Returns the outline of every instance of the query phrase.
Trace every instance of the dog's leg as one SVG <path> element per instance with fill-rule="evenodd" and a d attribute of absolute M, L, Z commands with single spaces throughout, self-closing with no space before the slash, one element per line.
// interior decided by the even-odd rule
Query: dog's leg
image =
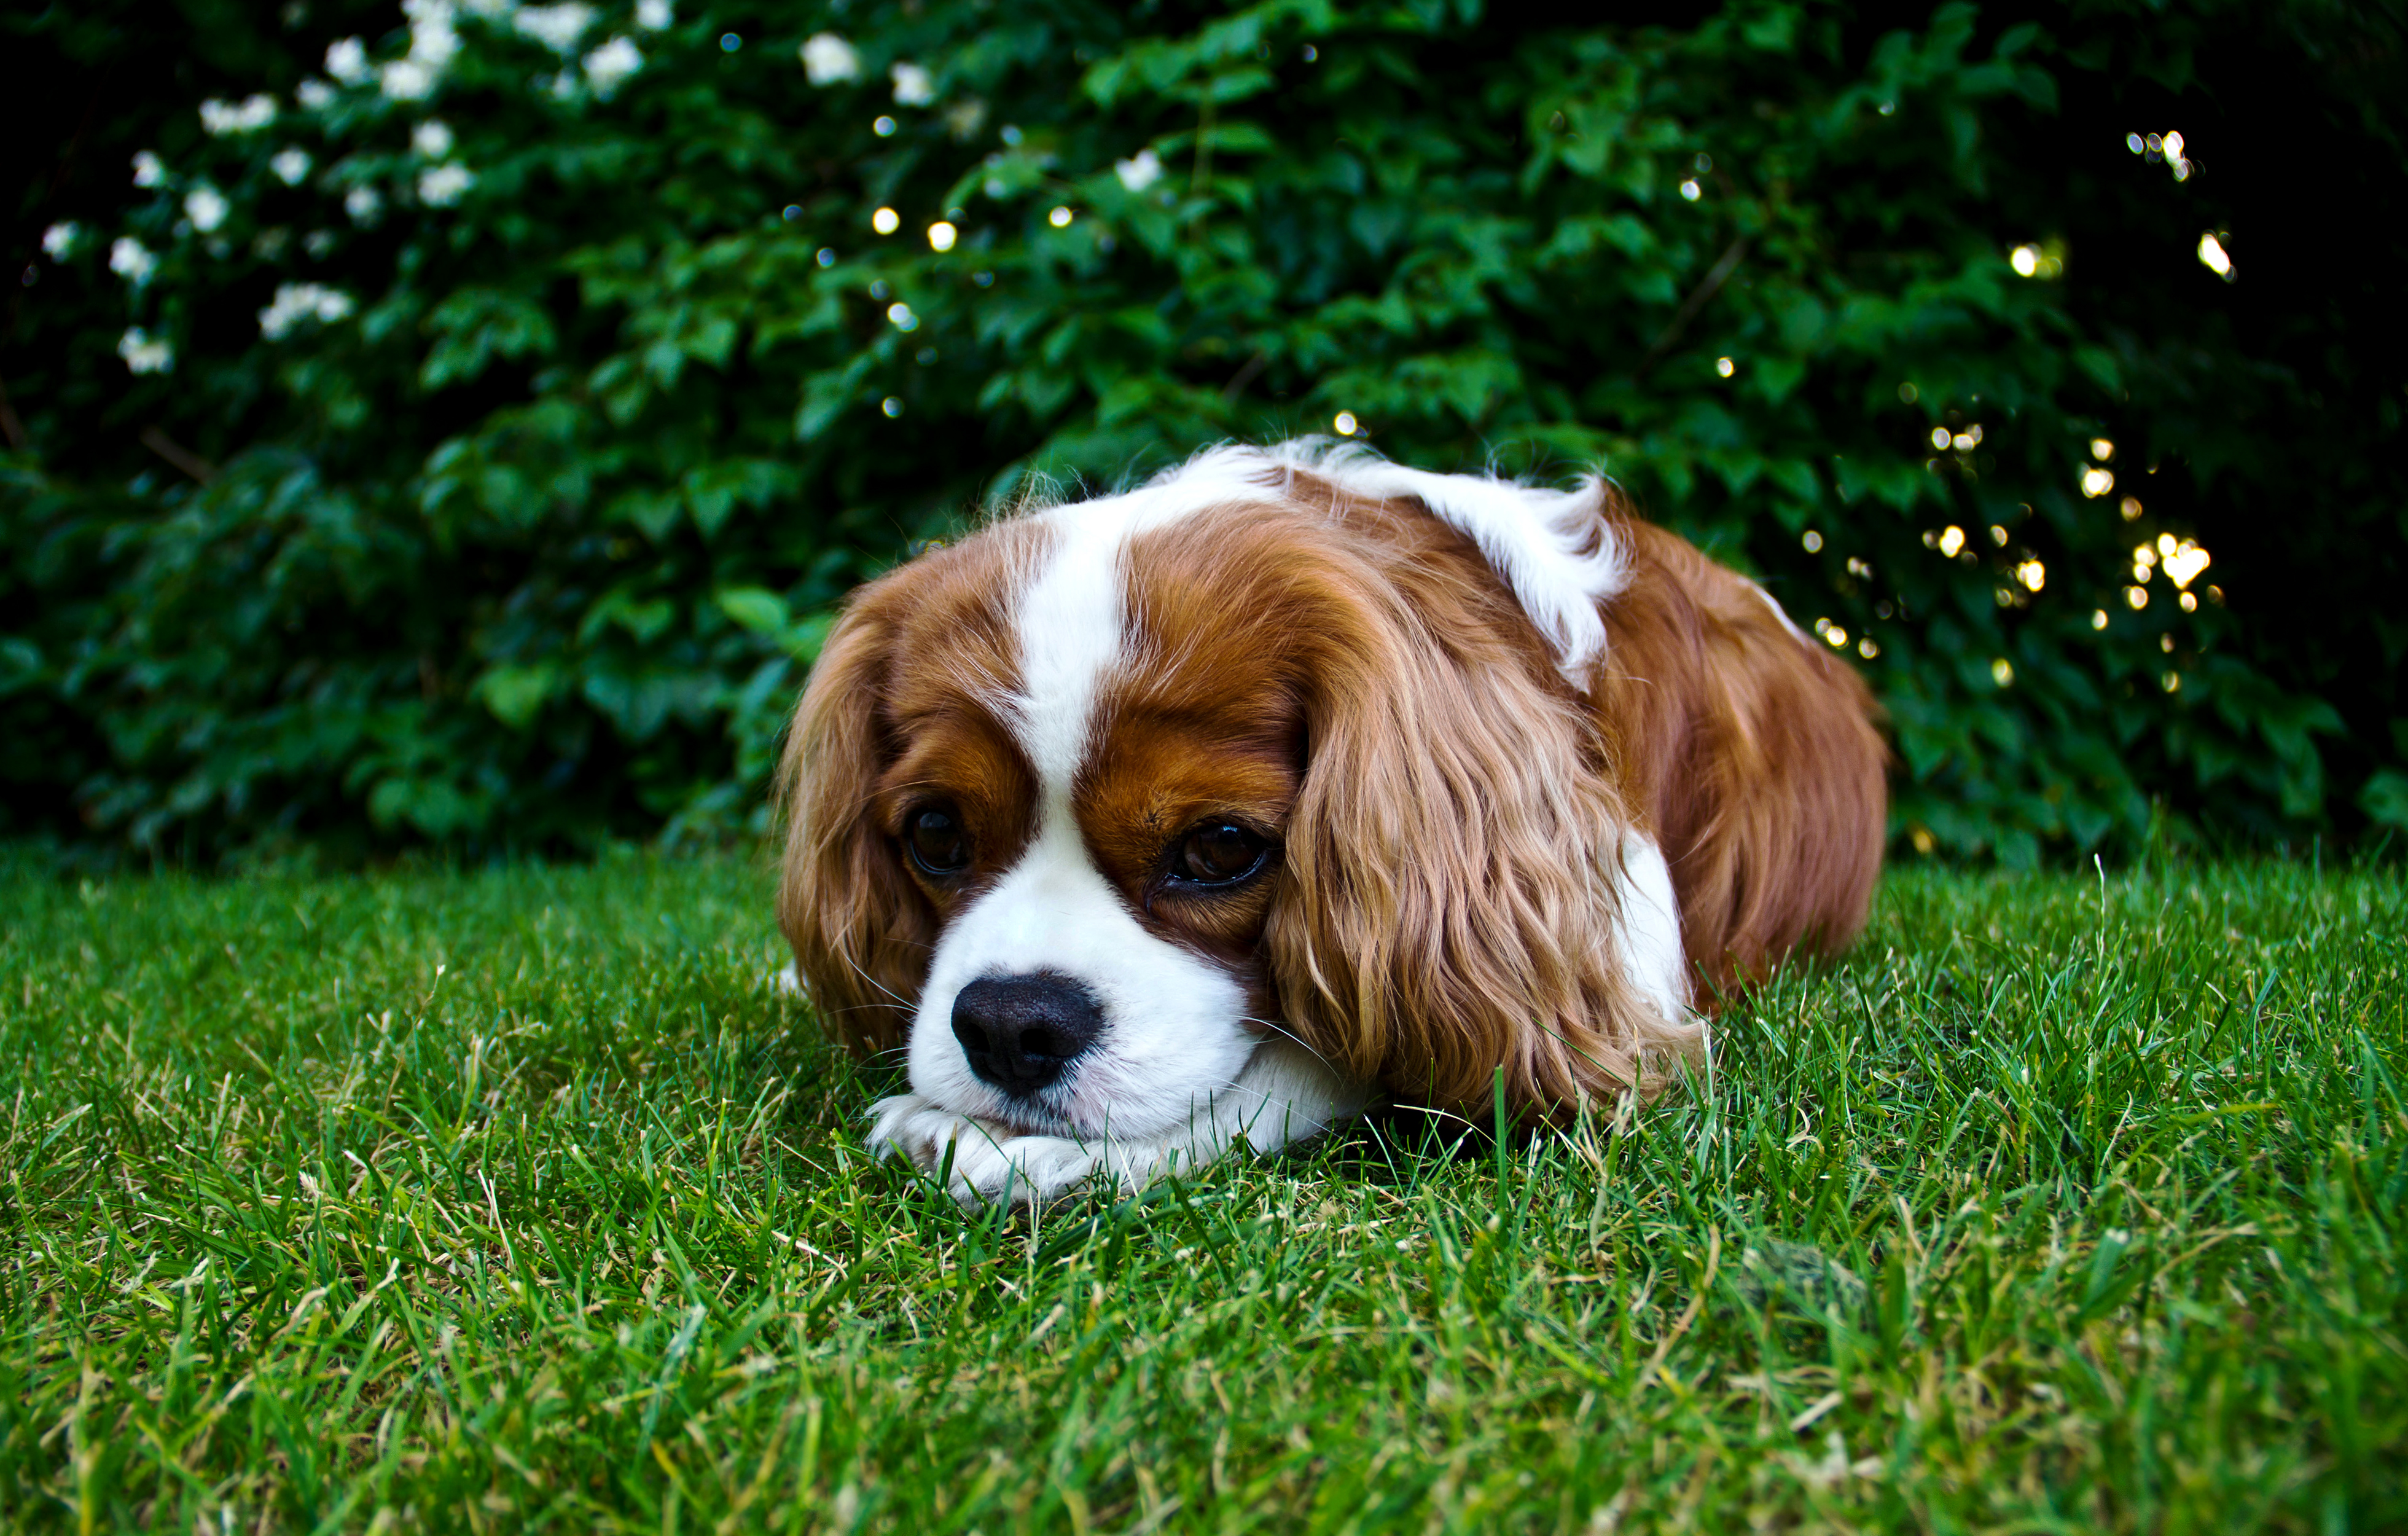
<path fill-rule="evenodd" d="M 1164 1175 L 1190 1172 L 1221 1156 L 1241 1139 L 1258 1155 L 1271 1153 L 1363 1111 L 1371 1092 L 1339 1076 L 1298 1044 L 1277 1038 L 1259 1046 L 1236 1082 L 1196 1105 L 1186 1124 L 1162 1134 L 1138 1138 L 1023 1135 L 996 1124 L 954 1114 L 913 1094 L 896 1096 L 876 1105 L 869 1141 L 882 1156 L 899 1151 L 930 1173 L 942 1170 L 951 1148 L 950 1189 L 965 1204 L 1010 1199 L 1013 1204 L 1043 1206 L 1090 1184 L 1105 1183 L 1127 1194 Z"/>

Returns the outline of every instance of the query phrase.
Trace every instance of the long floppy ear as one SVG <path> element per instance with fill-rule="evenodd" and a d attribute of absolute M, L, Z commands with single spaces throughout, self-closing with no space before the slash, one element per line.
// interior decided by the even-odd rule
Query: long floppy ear
<path fill-rule="evenodd" d="M 1541 1119 L 1570 1112 L 1578 1100 L 1657 1091 L 1673 1059 L 1698 1054 L 1702 1031 L 1692 1020 L 1665 1018 L 1625 973 L 1615 883 L 1627 814 L 1612 786 L 1584 703 L 1555 675 L 1552 658 L 1462 546 L 1393 561 L 1373 556 L 1330 573 L 1319 634 L 1298 670 L 1309 726 L 1307 774 L 1286 832 L 1283 876 L 1266 935 L 1288 1026 L 1343 1071 L 1379 1080 L 1399 1098 L 1484 1117 L 1498 1068 L 1517 1113 Z"/>
<path fill-rule="evenodd" d="M 787 824 L 777 917 L 825 1030 L 859 1056 L 874 1055 L 901 1045 L 936 934 L 936 920 L 870 812 L 870 796 L 882 764 L 880 707 L 896 637 L 876 598 L 883 581 L 855 596 L 828 638 L 794 717 L 780 768 L 778 787 Z"/>

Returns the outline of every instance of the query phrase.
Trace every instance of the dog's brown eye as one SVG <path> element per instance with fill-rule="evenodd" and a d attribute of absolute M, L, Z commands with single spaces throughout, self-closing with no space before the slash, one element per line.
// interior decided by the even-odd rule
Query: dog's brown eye
<path fill-rule="evenodd" d="M 926 874 L 941 877 L 959 873 L 969 862 L 968 840 L 953 811 L 942 807 L 924 807 L 911 813 L 906 824 L 905 839 L 913 861 Z"/>
<path fill-rule="evenodd" d="M 1173 873 L 1190 883 L 1206 885 L 1226 885 L 1254 873 L 1264 860 L 1268 847 L 1264 838 L 1236 824 L 1218 820 L 1204 823 L 1191 830 L 1181 845 L 1173 861 Z"/>

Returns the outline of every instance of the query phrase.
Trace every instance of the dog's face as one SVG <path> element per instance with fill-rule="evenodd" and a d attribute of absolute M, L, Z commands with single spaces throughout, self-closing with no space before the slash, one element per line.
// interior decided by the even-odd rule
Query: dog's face
<path fill-rule="evenodd" d="M 1541 1101 L 1638 1078 L 1633 1021 L 1656 1018 L 1618 961 L 1613 868 L 1627 827 L 1591 720 L 1523 596 L 1498 579 L 1488 543 L 1400 498 L 1356 495 L 1306 474 L 1265 477 L 1259 457 L 1226 476 L 1194 472 L 1134 494 L 1010 519 L 899 569 L 859 594 L 830 639 L 798 714 L 786 765 L 791 826 L 780 915 L 824 1021 L 857 1049 L 907 1051 L 913 1092 L 934 1107 L 1018 1134 L 1132 1141 L 1167 1135 L 1239 1082 L 1267 1039 L 1294 1040 L 1349 1083 L 1382 1081 L 1429 1102 L 1484 1102 L 1500 1066 L 1517 1100 Z M 1592 625 L 1595 597 L 1565 583 Z M 1579 536 L 1601 538 L 1593 499 Z"/>
<path fill-rule="evenodd" d="M 1262 940 L 1283 871 L 1283 845 L 1305 765 L 1301 700 L 1277 682 L 1282 659 L 1246 606 L 1244 587 L 1195 567 L 1195 538 L 1219 520 L 1202 513 L 1196 526 L 1140 538 L 1117 559 L 1079 518 L 1062 516 L 938 554 L 894 596 L 953 590 L 1007 623 L 989 624 L 920 608 L 911 628 L 943 630 L 889 654 L 891 756 L 877 776 L 870 817 L 932 920 L 935 938 L 909 1030 L 914 1091 L 956 1112 L 1033 1131 L 1125 1138 L 1154 1135 L 1188 1116 L 1197 1095 L 1229 1085 L 1279 1012 Z M 979 668 L 955 666 L 957 637 L 982 630 L 993 645 Z"/>

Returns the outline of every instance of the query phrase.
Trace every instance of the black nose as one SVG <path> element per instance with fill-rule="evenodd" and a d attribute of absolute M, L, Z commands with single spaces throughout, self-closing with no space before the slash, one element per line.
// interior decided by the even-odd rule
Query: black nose
<path fill-rule="evenodd" d="M 1041 972 L 1016 976 L 982 978 L 961 988 L 953 1008 L 952 1027 L 976 1077 L 1017 1097 L 1034 1093 L 1056 1081 L 1070 1062 L 1092 1046 L 1103 1030 L 1102 1011 L 1091 992 L 1082 983 L 1054 973 Z"/>

